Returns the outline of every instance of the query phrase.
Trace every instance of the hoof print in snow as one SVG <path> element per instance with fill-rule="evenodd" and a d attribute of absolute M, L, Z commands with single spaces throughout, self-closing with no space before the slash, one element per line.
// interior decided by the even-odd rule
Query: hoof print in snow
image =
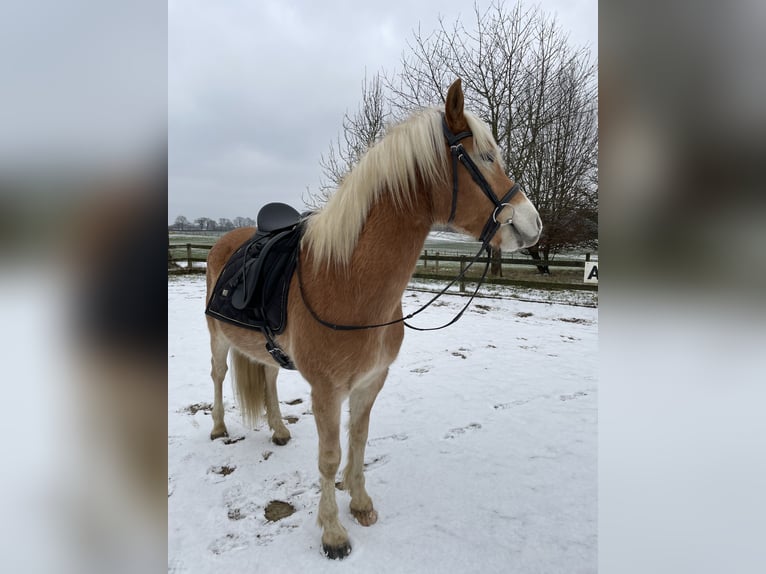
<path fill-rule="evenodd" d="M 430 371 L 430 367 L 417 367 L 419 368 L 411 369 L 410 372 L 418 374 L 424 374 Z"/>
<path fill-rule="evenodd" d="M 572 394 L 566 395 L 560 395 L 559 399 L 562 401 L 567 401 L 575 399 L 583 396 L 587 396 L 587 392 L 579 391 Z"/>
<path fill-rule="evenodd" d="M 182 409 L 182 411 L 187 413 L 193 415 L 200 411 L 207 415 L 211 413 L 213 406 L 211 403 L 194 403 Z"/>
<path fill-rule="evenodd" d="M 494 405 L 493 408 L 496 410 L 503 410 L 525 405 L 535 400 L 542 399 L 548 399 L 552 398 L 548 395 L 541 395 L 523 399 L 519 399 L 506 403 L 499 403 Z"/>
<path fill-rule="evenodd" d="M 592 324 L 592 322 L 588 320 L 579 318 L 559 318 L 560 321 L 577 324 L 588 325 Z"/>
<path fill-rule="evenodd" d="M 482 428 L 482 425 L 478 423 L 472 423 L 464 427 L 455 428 L 446 433 L 444 437 L 446 439 L 454 439 L 470 430 L 476 430 Z"/>
<path fill-rule="evenodd" d="M 517 311 L 516 316 L 520 318 L 525 318 L 529 317 L 533 315 L 533 313 L 529 312 L 518 312 Z"/>
<path fill-rule="evenodd" d="M 299 417 L 292 415 L 288 415 L 283 417 L 283 421 L 284 420 L 289 424 L 294 424 L 298 422 L 299 418 Z"/>
<path fill-rule="evenodd" d="M 236 466 L 223 465 L 219 467 L 213 467 L 209 471 L 222 476 L 226 476 L 234 472 Z"/>
<path fill-rule="evenodd" d="M 373 469 L 379 466 L 381 466 L 387 463 L 389 459 L 389 455 L 381 455 L 377 456 L 368 462 L 364 462 L 364 469 L 367 470 Z"/>
<path fill-rule="evenodd" d="M 268 460 L 269 458 L 273 453 L 273 451 L 272 451 L 267 450 L 262 453 L 263 460 Z"/>
<path fill-rule="evenodd" d="M 231 438 L 225 438 L 222 442 L 227 445 L 233 444 L 238 442 L 244 440 L 245 436 L 239 436 L 241 437 Z"/>
<path fill-rule="evenodd" d="M 491 307 L 487 305 L 479 304 L 475 304 L 471 310 L 471 312 L 473 312 L 481 314 L 485 314 L 493 309 Z"/>
<path fill-rule="evenodd" d="M 245 516 L 239 508 L 230 508 L 227 513 L 228 518 L 231 520 L 236 521 L 245 518 Z"/>
<path fill-rule="evenodd" d="M 236 535 L 232 533 L 229 533 L 224 536 L 216 540 L 210 544 L 209 549 L 213 554 L 218 555 L 233 550 L 245 548 L 247 545 Z"/>
<path fill-rule="evenodd" d="M 283 404 L 286 404 L 292 406 L 299 404 L 300 404 L 304 401 L 300 398 L 299 398 L 289 401 L 287 401 Z"/>
<path fill-rule="evenodd" d="M 408 439 L 408 435 L 405 433 L 399 433 L 380 437 L 376 437 L 368 440 L 367 444 L 369 446 L 379 442 L 389 441 L 390 440 L 399 441 L 403 441 Z"/>
<path fill-rule="evenodd" d="M 271 522 L 275 522 L 285 518 L 291 515 L 295 512 L 295 508 L 289 503 L 277 500 L 273 500 L 266 506 L 265 513 L 265 518 Z"/>
<path fill-rule="evenodd" d="M 453 356 L 459 357 L 463 359 L 467 359 L 467 355 L 464 353 L 468 351 L 468 349 L 460 347 L 457 351 L 454 351 L 450 354 Z"/>

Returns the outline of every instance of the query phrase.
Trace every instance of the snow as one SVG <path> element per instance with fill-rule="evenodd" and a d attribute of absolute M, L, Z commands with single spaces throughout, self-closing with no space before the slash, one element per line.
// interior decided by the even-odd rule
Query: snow
<path fill-rule="evenodd" d="M 526 302 L 549 303 L 557 303 L 561 305 L 593 307 L 598 307 L 598 292 L 572 289 L 552 289 L 548 290 L 510 285 L 498 285 L 486 284 L 481 287 L 476 297 L 476 301 L 481 305 L 481 299 L 513 299 Z M 440 292 L 448 282 L 448 279 L 442 284 L 431 281 L 412 279 L 409 286 L 413 290 L 435 294 Z M 466 284 L 465 295 L 468 296 L 474 292 L 476 283 L 468 280 Z M 448 293 L 460 294 L 459 284 L 455 283 L 448 289 Z"/>
<path fill-rule="evenodd" d="M 366 461 L 366 484 L 380 517 L 376 525 L 362 528 L 350 515 L 348 493 L 336 491 L 340 517 L 348 531 L 353 551 L 340 563 L 323 558 L 316 514 L 319 499 L 316 431 L 311 413 L 309 386 L 296 372 L 280 372 L 279 391 L 283 416 L 298 418 L 289 428 L 293 438 L 285 447 L 274 446 L 267 427 L 252 430 L 243 426 L 228 383 L 224 387 L 227 426 L 233 442 L 210 441 L 210 411 L 189 409 L 190 405 L 212 403 L 208 339 L 204 316 L 204 276 L 169 278 L 168 517 L 168 571 L 173 573 L 304 572 L 547 572 L 592 573 L 597 571 L 597 308 L 504 299 L 478 299 L 458 323 L 442 331 L 422 333 L 408 330 L 399 356 L 372 411 Z M 465 303 L 462 297 L 449 294 L 413 321 L 419 326 L 444 324 Z M 267 522 L 263 511 L 272 499 L 291 503 L 297 512 L 277 522 Z M 431 295 L 409 290 L 404 295 L 405 311 L 414 310 Z"/>
<path fill-rule="evenodd" d="M 470 244 L 474 244 L 478 247 L 481 243 L 464 234 L 448 231 L 431 231 L 428 236 L 428 241 L 435 242 L 443 241 L 453 243 L 454 242 Z"/>

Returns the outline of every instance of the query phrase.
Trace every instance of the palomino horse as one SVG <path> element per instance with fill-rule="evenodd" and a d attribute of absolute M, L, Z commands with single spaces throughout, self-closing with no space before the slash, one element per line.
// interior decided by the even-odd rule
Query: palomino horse
<path fill-rule="evenodd" d="M 459 79 L 449 89 L 444 110 L 424 109 L 388 131 L 387 135 L 364 155 L 320 212 L 309 217 L 299 250 L 299 273 L 292 278 L 288 299 L 287 327 L 276 340 L 309 384 L 319 443 L 318 453 L 321 491 L 318 516 L 325 556 L 342 559 L 351 552 L 347 531 L 339 520 L 335 494 L 336 475 L 341 461 L 340 428 L 342 402 L 349 398 L 348 460 L 343 473 L 343 488 L 350 492 L 350 512 L 363 527 L 375 524 L 378 515 L 366 490 L 363 466 L 371 408 L 399 351 L 405 333 L 402 322 L 364 330 L 334 330 L 316 320 L 309 308 L 324 321 L 349 325 L 371 325 L 402 319 L 402 296 L 432 225 L 448 223 L 496 248 L 511 252 L 535 244 L 543 228 L 536 209 L 504 172 L 496 144 L 487 126 L 467 111 Z M 291 438 L 280 414 L 276 383 L 279 367 L 266 350 L 261 333 L 206 317 L 211 338 L 214 395 L 212 440 L 226 435 L 221 387 L 227 370 L 227 353 L 231 349 L 234 384 L 245 420 L 253 420 L 265 410 L 273 441 L 281 446 Z M 226 260 L 255 232 L 254 228 L 237 229 L 223 236 L 209 252 L 207 271 L 208 300 Z"/>

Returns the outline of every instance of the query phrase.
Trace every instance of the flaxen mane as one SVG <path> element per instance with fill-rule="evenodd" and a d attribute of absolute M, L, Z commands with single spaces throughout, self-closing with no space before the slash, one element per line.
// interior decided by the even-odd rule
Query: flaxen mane
<path fill-rule="evenodd" d="M 425 109 L 409 117 L 406 121 L 391 128 L 383 139 L 372 147 L 346 177 L 324 207 L 310 219 L 304 237 L 305 243 L 312 252 L 315 264 L 332 263 L 342 267 L 348 264 L 370 208 L 381 193 L 390 193 L 400 208 L 409 204 L 419 176 L 427 186 L 446 184 L 443 180 L 449 156 L 445 147 L 441 111 L 436 109 Z M 467 111 L 465 115 L 474 137 L 475 155 L 488 154 L 499 157 L 494 140 L 486 124 Z M 481 157 L 476 157 L 475 161 L 482 166 Z"/>

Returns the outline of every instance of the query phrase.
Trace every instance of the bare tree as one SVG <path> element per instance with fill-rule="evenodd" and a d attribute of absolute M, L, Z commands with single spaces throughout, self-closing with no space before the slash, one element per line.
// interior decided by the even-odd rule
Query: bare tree
<path fill-rule="evenodd" d="M 235 227 L 233 223 L 230 219 L 226 218 L 219 218 L 218 223 L 218 229 L 226 231 L 232 230 Z"/>
<path fill-rule="evenodd" d="M 488 123 L 501 149 L 507 171 L 521 186 L 540 212 L 545 226 L 543 237 L 531 254 L 545 260 L 561 249 L 597 240 L 597 229 L 592 223 L 597 210 L 597 152 L 598 148 L 596 70 L 588 49 L 573 49 L 566 35 L 554 20 L 537 8 L 525 8 L 519 3 L 508 9 L 502 0 L 496 0 L 484 11 L 475 3 L 473 27 L 468 30 L 459 19 L 450 24 L 441 19 L 438 29 L 428 35 L 416 29 L 401 62 L 401 70 L 385 78 L 393 115 L 400 117 L 412 109 L 442 101 L 448 86 L 457 76 L 463 79 L 467 105 Z"/>
<path fill-rule="evenodd" d="M 200 217 L 195 220 L 195 222 L 199 227 L 200 230 L 215 230 L 215 221 L 209 218 L 205 217 Z"/>
<path fill-rule="evenodd" d="M 189 220 L 184 216 L 183 215 L 179 215 L 175 220 L 174 226 L 178 230 L 184 231 L 190 224 Z"/>
<path fill-rule="evenodd" d="M 255 226 L 255 221 L 251 218 L 238 216 L 233 219 L 233 225 L 237 228 Z"/>
<path fill-rule="evenodd" d="M 385 131 L 386 120 L 388 115 L 381 76 L 377 72 L 369 81 L 366 74 L 362 86 L 362 97 L 356 112 L 352 115 L 345 113 L 342 125 L 342 131 L 330 145 L 327 154 L 321 156 L 320 163 L 323 175 L 318 193 L 312 193 L 308 187 L 302 201 L 311 209 L 316 209 L 325 203 L 334 190 L 339 186 L 345 176 L 371 146 L 382 137 Z"/>

